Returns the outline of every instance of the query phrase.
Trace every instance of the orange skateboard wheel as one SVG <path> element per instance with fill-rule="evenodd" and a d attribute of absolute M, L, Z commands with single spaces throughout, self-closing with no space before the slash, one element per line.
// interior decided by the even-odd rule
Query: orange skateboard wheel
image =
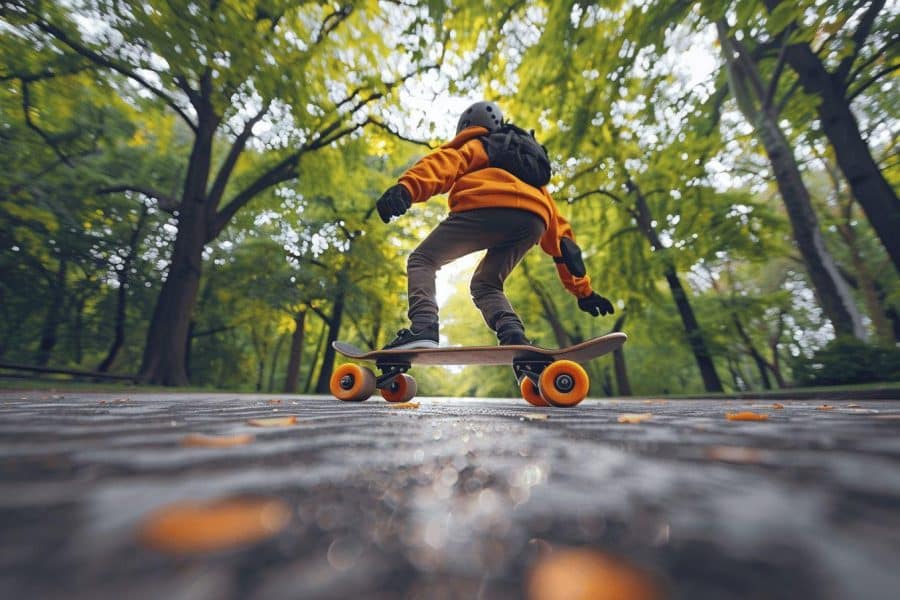
<path fill-rule="evenodd" d="M 552 406 L 563 407 L 575 406 L 585 398 L 589 389 L 589 377 L 581 365 L 573 361 L 561 360 L 552 363 L 544 369 L 539 380 L 539 389 L 541 397 Z"/>
<path fill-rule="evenodd" d="M 339 366 L 333 373 L 330 380 L 330 391 L 337 398 L 343 401 L 363 401 L 369 398 L 376 388 L 376 378 L 373 370 L 351 363 Z"/>
<path fill-rule="evenodd" d="M 523 398 L 532 405 L 543 407 L 549 406 L 549 404 L 543 399 L 530 378 L 524 377 L 520 383 L 520 391 Z"/>
<path fill-rule="evenodd" d="M 413 376 L 402 374 L 397 376 L 381 390 L 381 394 L 386 401 L 393 403 L 406 402 L 412 399 L 417 394 L 417 384 Z"/>

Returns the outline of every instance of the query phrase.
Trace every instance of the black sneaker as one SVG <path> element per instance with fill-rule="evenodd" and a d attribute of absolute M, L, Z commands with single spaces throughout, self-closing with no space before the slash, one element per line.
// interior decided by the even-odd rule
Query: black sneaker
<path fill-rule="evenodd" d="M 393 349 L 437 348 L 439 345 L 438 325 L 433 325 L 420 332 L 415 332 L 405 328 L 398 331 L 397 336 L 383 348 L 384 350 Z"/>
<path fill-rule="evenodd" d="M 532 345 L 532 342 L 526 337 L 523 329 L 516 327 L 501 328 L 497 333 L 500 345 Z"/>

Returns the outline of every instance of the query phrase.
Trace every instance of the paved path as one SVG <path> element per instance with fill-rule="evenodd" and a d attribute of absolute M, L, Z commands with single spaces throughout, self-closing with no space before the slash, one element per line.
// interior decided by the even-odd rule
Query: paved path
<path fill-rule="evenodd" d="M 327 597 L 362 598 L 523 598 L 530 569 L 552 548 L 596 549 L 656 575 L 674 598 L 895 598 L 900 582 L 900 403 L 885 401 L 831 401 L 831 410 L 818 410 L 818 400 L 782 401 L 783 409 L 761 401 L 587 401 L 575 409 L 538 409 L 513 401 L 422 399 L 419 409 L 397 410 L 378 400 L 352 405 L 321 397 L 174 394 L 101 395 L 4 392 L 0 395 L 0 598 L 173 598 L 196 599 Z M 170 555 L 145 547 L 135 532 L 149 513 L 172 502 L 248 495 L 278 498 L 291 508 L 290 522 L 279 534 L 249 547 L 187 557 Z M 186 433 L 254 434 L 255 442 L 231 448 L 182 447 Z M 280 428 L 251 428 L 248 418 L 297 415 L 296 425 Z M 770 415 L 766 422 L 727 421 L 724 414 L 742 409 Z M 617 422 L 623 413 L 652 413 L 651 419 L 637 425 Z"/>

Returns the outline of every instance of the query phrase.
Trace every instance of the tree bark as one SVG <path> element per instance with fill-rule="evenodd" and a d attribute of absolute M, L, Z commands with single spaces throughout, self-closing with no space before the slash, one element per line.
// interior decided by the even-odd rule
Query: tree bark
<path fill-rule="evenodd" d="M 572 339 L 570 335 L 566 330 L 555 306 L 542 284 L 532 276 L 525 262 L 522 262 L 522 269 L 530 285 L 535 292 L 541 305 L 544 316 L 551 328 L 558 348 L 563 348 L 572 344 Z"/>
<path fill-rule="evenodd" d="M 732 313 L 732 319 L 738 334 L 755 363 L 761 379 L 764 389 L 768 390 L 772 389 L 768 374 L 768 366 L 765 360 L 756 348 L 736 313 Z"/>
<path fill-rule="evenodd" d="M 97 368 L 97 372 L 104 373 L 110 369 L 124 343 L 127 311 L 127 295 L 131 266 L 137 254 L 141 234 L 149 211 L 146 204 L 143 204 L 136 225 L 132 232 L 129 240 L 128 253 L 123 261 L 121 269 L 115 272 L 119 286 L 117 292 L 117 300 L 114 321 L 114 337 L 106 356 Z"/>
<path fill-rule="evenodd" d="M 686 335 L 707 392 L 722 392 L 723 388 L 701 329 L 693 311 L 690 302 L 678 276 L 674 265 L 669 262 L 663 271 L 685 329 Z M 640 230 L 650 243 L 655 252 L 667 251 L 652 224 L 653 219 L 646 198 L 641 190 L 629 175 L 626 183 L 628 191 L 635 197 L 635 206 L 634 215 Z"/>
<path fill-rule="evenodd" d="M 66 277 L 68 265 L 66 257 L 61 257 L 53 285 L 52 296 L 45 318 L 38 348 L 35 357 L 35 361 L 38 366 L 44 366 L 48 364 L 51 353 L 57 342 L 57 334 L 66 288 Z"/>
<path fill-rule="evenodd" d="M 849 82 L 840 68 L 830 73 L 819 56 L 805 42 L 787 46 L 785 53 L 786 61 L 798 75 L 800 83 L 806 93 L 820 98 L 816 108 L 822 129 L 834 150 L 837 161 L 853 193 L 892 260 L 895 270 L 900 271 L 900 204 L 897 194 L 878 167 L 867 144 L 860 131 L 858 123 L 851 109 L 851 101 L 848 95 Z M 869 10 L 876 14 L 884 4 L 884 0 L 877 0 L 870 5 Z M 780 4 L 782 0 L 764 0 L 770 13 Z M 858 46 L 865 43 L 866 34 L 861 39 L 853 40 Z"/>
<path fill-rule="evenodd" d="M 628 375 L 627 370 L 623 347 L 620 347 L 613 351 L 614 370 L 617 390 L 619 396 L 631 396 L 632 392 Z M 627 316 L 624 312 L 615 322 L 612 331 L 617 332 L 621 331 Z"/>
<path fill-rule="evenodd" d="M 189 327 L 200 281 L 206 224 L 202 205 L 190 206 L 186 203 L 180 216 L 177 236 L 166 280 L 159 295 L 150 324 L 139 378 L 144 383 L 179 386 L 188 385 L 188 376 L 186 366 L 187 345 L 189 340 Z"/>
<path fill-rule="evenodd" d="M 855 304 L 848 285 L 839 273 L 835 261 L 825 245 L 808 191 L 803 181 L 792 149 L 778 124 L 774 108 L 764 97 L 759 74 L 751 58 L 740 52 L 735 57 L 734 42 L 727 33 L 727 27 L 721 20 L 718 24 L 719 36 L 730 79 L 731 87 L 739 108 L 756 132 L 768 157 L 792 227 L 794 239 L 806 266 L 814 292 L 825 315 L 831 322 L 836 335 L 850 335 L 864 340 L 865 334 L 860 313 Z M 760 107 L 755 106 L 751 88 L 755 88 Z"/>
<path fill-rule="evenodd" d="M 345 285 L 339 280 L 337 294 L 334 303 L 331 316 L 327 321 L 328 332 L 322 365 L 320 370 L 315 392 L 321 394 L 326 394 L 330 393 L 330 379 L 333 371 L 335 358 L 335 352 L 332 343 L 337 340 L 342 322 L 345 303 Z"/>
<path fill-rule="evenodd" d="M 284 392 L 289 393 L 295 393 L 297 392 L 301 361 L 305 335 L 305 323 L 307 312 L 305 308 L 297 312 L 294 318 L 295 326 L 295 330 L 292 335 L 287 371 L 284 387 Z"/>

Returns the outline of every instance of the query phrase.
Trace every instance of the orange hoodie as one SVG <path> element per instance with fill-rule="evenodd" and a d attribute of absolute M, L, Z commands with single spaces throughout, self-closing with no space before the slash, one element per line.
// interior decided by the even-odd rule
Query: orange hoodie
<path fill-rule="evenodd" d="M 563 237 L 575 239 L 571 226 L 558 212 L 557 206 L 545 187 L 537 188 L 523 182 L 505 170 L 488 166 L 488 157 L 479 138 L 489 132 L 484 127 L 471 127 L 462 131 L 452 140 L 421 159 L 401 176 L 398 182 L 409 191 L 413 202 L 423 202 L 435 195 L 449 192 L 449 207 L 451 212 L 460 212 L 482 208 L 512 208 L 530 211 L 541 217 L 547 228 L 540 242 L 541 248 L 553 258 L 561 257 L 559 240 Z M 564 286 L 576 297 L 582 298 L 591 295 L 590 277 L 574 277 L 563 263 L 557 262 L 558 274 Z"/>

